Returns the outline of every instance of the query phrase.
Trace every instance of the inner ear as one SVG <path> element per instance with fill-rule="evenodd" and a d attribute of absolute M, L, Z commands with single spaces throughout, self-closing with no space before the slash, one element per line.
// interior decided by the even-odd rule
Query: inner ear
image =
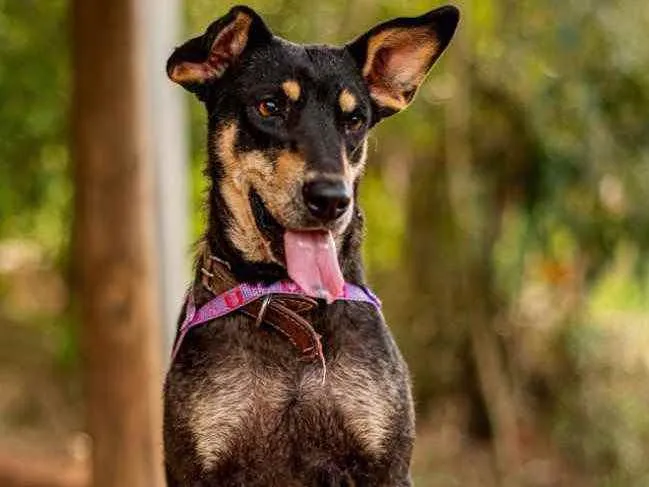
<path fill-rule="evenodd" d="M 206 83 L 222 77 L 228 68 L 237 61 L 247 47 L 263 42 L 269 41 L 272 35 L 260 17 L 252 10 L 246 7 L 234 7 L 227 15 L 211 24 L 203 35 L 190 40 L 175 50 L 167 63 L 167 73 L 171 80 L 180 84 L 191 91 L 195 91 Z"/>
<path fill-rule="evenodd" d="M 401 110 L 409 104 L 430 69 L 449 43 L 453 35 L 459 19 L 459 11 L 454 7 L 449 6 L 440 8 L 419 17 L 394 19 L 376 27 L 347 46 L 362 72 L 371 97 L 378 108 L 381 116 L 386 116 Z"/>
<path fill-rule="evenodd" d="M 366 62 L 362 72 L 370 87 L 370 93 L 377 103 L 392 108 L 396 111 L 403 109 L 411 100 L 438 55 L 439 49 L 436 35 L 428 29 L 420 28 L 416 29 L 396 29 L 387 31 L 382 35 L 370 40 Z"/>

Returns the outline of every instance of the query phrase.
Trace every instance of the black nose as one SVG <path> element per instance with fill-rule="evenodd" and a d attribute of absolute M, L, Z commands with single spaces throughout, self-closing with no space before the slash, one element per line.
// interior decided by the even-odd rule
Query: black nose
<path fill-rule="evenodd" d="M 331 221 L 341 216 L 349 206 L 351 199 L 345 185 L 342 181 L 317 180 L 306 183 L 303 187 L 303 196 L 307 207 L 313 216 L 324 221 Z"/>

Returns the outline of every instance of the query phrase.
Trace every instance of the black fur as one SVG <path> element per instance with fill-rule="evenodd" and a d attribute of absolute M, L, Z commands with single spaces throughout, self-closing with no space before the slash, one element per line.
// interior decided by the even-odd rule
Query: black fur
<path fill-rule="evenodd" d="M 320 364 L 300 362 L 285 338 L 271 330 L 255 328 L 251 319 L 236 313 L 190 331 L 169 371 L 165 386 L 165 459 L 168 486 L 410 486 L 409 466 L 414 434 L 414 419 L 407 368 L 380 313 L 369 304 L 340 302 L 323 304 L 310 316 L 314 327 L 321 336 L 329 375 L 322 385 Z M 427 27 L 434 33 L 439 47 L 425 67 L 426 72 L 448 44 L 458 21 L 457 9 L 448 6 L 415 18 L 401 18 L 382 24 L 343 48 L 296 45 L 272 35 L 260 17 L 247 7 L 236 7 L 209 27 L 206 33 L 187 42 L 173 53 L 166 67 L 171 77 L 198 96 L 208 110 L 208 162 L 206 173 L 211 182 L 206 240 L 209 252 L 229 262 L 238 281 L 267 282 L 288 278 L 284 262 L 283 236 L 285 229 L 325 228 L 337 235 L 339 263 L 346 281 L 364 286 L 360 249 L 364 222 L 356 200 L 359 178 L 352 180 L 353 204 L 344 222 L 317 222 L 309 214 L 297 191 L 288 216 L 272 212 L 260 186 L 252 186 L 244 201 L 254 217 L 254 229 L 269 244 L 274 261 L 249 259 L 228 232 L 235 223 L 235 210 L 228 206 L 221 184 L 229 177 L 225 156 L 219 146 L 220 137 L 230 123 L 237 127 L 233 151 L 237 155 L 261 153 L 269 171 L 276 171 L 281 154 L 298 154 L 304 164 L 303 173 L 347 176 L 363 163 L 363 145 L 369 128 L 396 111 L 382 105 L 373 96 L 362 71 L 371 38 L 385 29 Z M 245 46 L 241 52 L 229 46 L 206 65 L 216 39 L 243 15 L 246 20 Z M 293 79 L 300 87 L 300 99 L 290 101 L 282 91 L 282 82 Z M 357 104 L 350 113 L 342 110 L 338 99 L 343 88 L 352 94 Z M 260 116 L 259 103 L 271 98 L 282 116 Z M 175 70 L 184 63 L 198 68 L 199 76 L 177 76 Z M 200 305 L 211 296 L 200 287 L 200 272 L 196 274 L 196 295 Z M 403 96 L 409 102 L 415 90 Z"/>

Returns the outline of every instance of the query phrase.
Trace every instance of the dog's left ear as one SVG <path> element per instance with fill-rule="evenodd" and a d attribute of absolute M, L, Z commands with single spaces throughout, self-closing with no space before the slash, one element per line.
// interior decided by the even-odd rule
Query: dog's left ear
<path fill-rule="evenodd" d="M 203 35 L 193 38 L 174 50 L 167 63 L 167 72 L 170 79 L 201 97 L 202 88 L 209 82 L 221 78 L 228 68 L 238 61 L 246 49 L 271 41 L 272 34 L 258 14 L 248 7 L 244 6 L 238 6 L 232 8 L 226 15 L 212 23 Z"/>
<path fill-rule="evenodd" d="M 369 90 L 370 95 L 378 111 L 379 119 L 391 115 L 403 109 L 410 103 L 429 70 L 448 45 L 454 33 L 459 20 L 459 10 L 452 6 L 444 6 L 418 17 L 410 18 L 398 18 L 379 25 L 346 46 L 361 71 Z"/>

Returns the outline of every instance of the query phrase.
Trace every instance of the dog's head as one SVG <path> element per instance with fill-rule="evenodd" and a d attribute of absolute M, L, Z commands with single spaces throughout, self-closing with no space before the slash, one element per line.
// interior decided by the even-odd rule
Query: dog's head
<path fill-rule="evenodd" d="M 260 17 L 250 8 L 239 6 L 211 24 L 203 35 L 190 40 L 175 50 L 166 66 L 170 78 L 198 96 L 208 109 L 210 169 L 219 201 L 227 215 L 226 231 L 232 245 L 250 262 L 273 262 L 288 267 L 289 274 L 300 283 L 298 260 L 330 261 L 325 255 L 343 235 L 354 215 L 356 185 L 365 165 L 366 139 L 369 129 L 382 119 L 400 111 L 408 105 L 431 67 L 449 43 L 460 16 L 454 7 L 443 7 L 416 18 L 399 18 L 379 25 L 344 47 L 294 44 L 273 35 Z M 326 289 L 337 271 L 325 262 L 319 270 Z"/>

